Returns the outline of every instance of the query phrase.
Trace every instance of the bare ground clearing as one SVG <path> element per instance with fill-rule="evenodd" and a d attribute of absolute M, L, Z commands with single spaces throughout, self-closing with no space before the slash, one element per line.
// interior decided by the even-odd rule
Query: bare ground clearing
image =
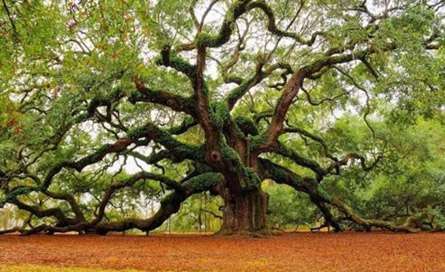
<path fill-rule="evenodd" d="M 30 264 L 57 267 L 79 267 L 111 269 L 132 269 L 146 271 L 411 271 L 445 271 L 445 234 L 438 233 L 434 234 L 348 233 L 333 234 L 327 233 L 295 233 L 263 238 L 229 237 L 184 235 L 180 236 L 74 236 L 66 235 L 21 237 L 17 236 L 0 236 L 0 264 L 4 266 L 26 265 Z"/>

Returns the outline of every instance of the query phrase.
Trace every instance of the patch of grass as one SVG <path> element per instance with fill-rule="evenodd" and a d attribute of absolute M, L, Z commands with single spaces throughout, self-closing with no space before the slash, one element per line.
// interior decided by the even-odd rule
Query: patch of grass
<path fill-rule="evenodd" d="M 67 267 L 58 267 L 38 265 L 31 265 L 27 264 L 25 265 L 0 265 L 0 272 L 118 272 L 116 271 L 123 272 L 138 272 L 138 270 L 129 269 L 119 270 L 106 269 L 94 268 L 89 268 Z"/>

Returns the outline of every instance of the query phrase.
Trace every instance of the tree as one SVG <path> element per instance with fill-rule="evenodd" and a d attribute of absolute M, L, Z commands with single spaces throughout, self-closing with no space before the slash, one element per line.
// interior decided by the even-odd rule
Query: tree
<path fill-rule="evenodd" d="M 340 220 L 348 220 L 367 228 L 375 227 L 399 231 L 418 231 L 410 218 L 401 224 L 388 220 L 362 218 L 345 200 L 323 189 L 323 182 L 330 177 L 342 174 L 342 169 L 351 168 L 370 171 L 385 160 L 385 141 L 372 126 L 372 121 L 383 118 L 407 123 L 416 115 L 433 117 L 443 115 L 444 96 L 443 1 L 331 1 L 197 0 L 175 1 L 4 1 L 1 17 L 1 129 L 0 160 L 2 200 L 30 213 L 38 224 L 22 230 L 28 233 L 73 231 L 102 234 L 136 228 L 147 232 L 156 228 L 179 209 L 182 202 L 194 194 L 208 191 L 224 200 L 222 233 L 256 233 L 266 231 L 267 195 L 261 190 L 261 181 L 270 179 L 306 194 L 322 213 L 327 223 L 337 230 L 341 229 Z M 148 219 L 133 217 L 114 219 L 107 217 L 107 208 L 118 191 L 131 189 L 143 194 L 146 182 L 157 182 L 165 192 L 158 211 Z M 337 117 L 348 112 L 363 116 L 360 120 L 370 127 L 361 144 L 347 144 L 355 137 L 335 130 Z M 128 159 L 143 164 L 139 172 L 131 174 L 124 166 Z"/>

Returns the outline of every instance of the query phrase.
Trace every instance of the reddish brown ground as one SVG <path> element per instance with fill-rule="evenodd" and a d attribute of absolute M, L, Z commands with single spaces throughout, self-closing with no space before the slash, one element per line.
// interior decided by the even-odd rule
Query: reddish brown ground
<path fill-rule="evenodd" d="M 254 238 L 199 236 L 150 237 L 134 236 L 109 236 L 105 237 L 93 236 L 33 236 L 29 237 L 7 236 L 0 237 L 0 264 L 34 264 L 56 266 L 61 266 L 115 268 L 113 269 L 129 268 L 152 271 L 320 271 L 445 271 L 445 234 L 410 234 L 368 233 L 351 233 L 335 234 L 319 233 L 315 234 L 305 233 L 297 233 L 258 239 Z"/>

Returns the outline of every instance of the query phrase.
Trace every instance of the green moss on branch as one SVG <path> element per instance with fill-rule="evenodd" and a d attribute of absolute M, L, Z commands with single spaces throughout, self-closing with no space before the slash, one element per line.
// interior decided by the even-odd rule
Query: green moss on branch
<path fill-rule="evenodd" d="M 209 107 L 209 112 L 212 123 L 216 128 L 221 129 L 223 128 L 225 124 L 229 121 L 230 117 L 230 113 L 226 104 L 222 102 L 218 101 L 216 102 L 212 102 Z"/>

